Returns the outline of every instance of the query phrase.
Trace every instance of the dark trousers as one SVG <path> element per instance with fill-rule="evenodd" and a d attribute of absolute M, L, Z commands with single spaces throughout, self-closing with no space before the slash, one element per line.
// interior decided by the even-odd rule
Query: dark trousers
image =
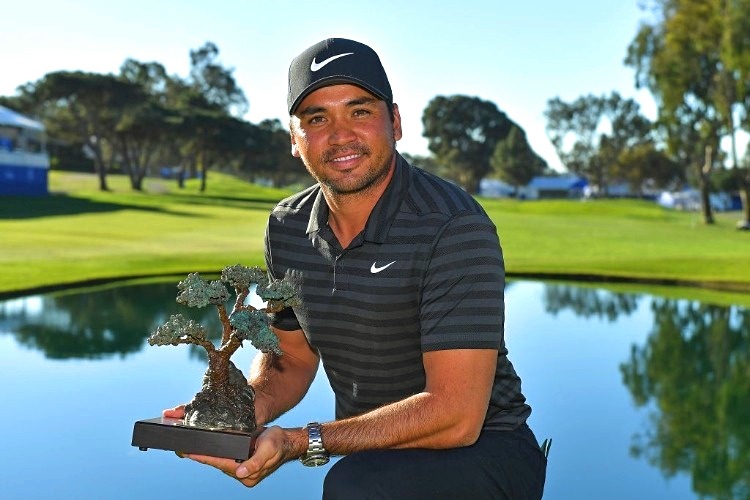
<path fill-rule="evenodd" d="M 515 500 L 540 499 L 543 492 L 547 462 L 531 430 L 525 424 L 513 431 L 483 431 L 475 444 L 467 447 L 442 450 L 416 449 L 390 450 L 374 450 L 356 453 L 344 457 L 332 466 L 325 479 L 323 496 L 324 500 L 425 499 L 435 500 L 450 499 L 472 500 L 487 499 L 510 499 Z"/>

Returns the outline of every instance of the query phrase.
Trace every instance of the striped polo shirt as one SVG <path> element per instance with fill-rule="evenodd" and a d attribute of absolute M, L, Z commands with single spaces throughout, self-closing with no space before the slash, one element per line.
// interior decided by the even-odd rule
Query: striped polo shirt
<path fill-rule="evenodd" d="M 485 348 L 498 349 L 498 363 L 484 428 L 493 429 L 513 429 L 525 421 L 531 410 L 521 392 L 521 382 L 507 357 L 504 339 L 504 265 L 496 228 L 479 204 L 460 188 L 410 165 L 398 154 L 394 175 L 368 219 L 364 229 L 345 250 L 341 247 L 328 224 L 328 208 L 318 184 L 280 202 L 270 215 L 266 233 L 266 264 L 271 276 L 278 278 L 288 275 L 300 283 L 301 305 L 275 315 L 273 326 L 286 331 L 302 329 L 313 349 L 318 352 L 335 395 L 337 418 L 351 417 L 420 392 L 426 387 L 422 353 L 448 349 Z"/>

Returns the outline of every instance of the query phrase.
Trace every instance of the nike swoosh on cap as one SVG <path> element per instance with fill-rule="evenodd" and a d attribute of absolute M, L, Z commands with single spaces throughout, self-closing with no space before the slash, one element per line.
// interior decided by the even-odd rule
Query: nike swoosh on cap
<path fill-rule="evenodd" d="M 393 261 L 385 265 L 379 267 L 377 266 L 377 262 L 373 262 L 373 263 L 370 270 L 372 274 L 378 273 L 384 270 L 394 264 L 397 261 Z"/>
<path fill-rule="evenodd" d="M 348 53 L 344 53 L 332 56 L 324 60 L 319 63 L 316 62 L 315 57 L 313 59 L 310 66 L 310 71 L 314 72 L 318 71 L 331 62 L 339 58 L 350 55 L 355 54 L 352 52 Z"/>

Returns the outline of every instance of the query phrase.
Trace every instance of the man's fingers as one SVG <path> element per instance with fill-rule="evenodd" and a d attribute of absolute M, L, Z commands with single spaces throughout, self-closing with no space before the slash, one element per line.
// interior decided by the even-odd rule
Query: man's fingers
<path fill-rule="evenodd" d="M 265 476 L 259 470 L 255 470 L 254 466 L 249 460 L 239 465 L 233 460 L 229 459 L 200 455 L 189 454 L 185 457 L 206 465 L 212 466 L 227 475 L 241 482 L 246 486 L 251 487 L 257 485 Z M 253 472 L 248 474 L 248 468 Z"/>
<path fill-rule="evenodd" d="M 163 410 L 162 415 L 163 417 L 172 418 L 177 418 L 179 419 L 184 418 L 185 412 L 185 405 L 183 404 L 177 406 L 173 408 Z"/>
<path fill-rule="evenodd" d="M 203 464 L 212 466 L 226 472 L 231 472 L 233 476 L 238 464 L 231 459 L 215 457 L 203 455 L 187 454 L 185 457 Z"/>

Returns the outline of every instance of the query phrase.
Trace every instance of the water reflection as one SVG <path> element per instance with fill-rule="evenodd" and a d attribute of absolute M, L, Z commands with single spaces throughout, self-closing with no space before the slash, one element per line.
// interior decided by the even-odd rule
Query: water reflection
<path fill-rule="evenodd" d="M 38 296 L 0 302 L 0 325 L 7 325 L 1 329 L 10 332 L 20 345 L 42 351 L 49 359 L 100 359 L 115 355 L 124 356 L 140 351 L 147 336 L 173 313 L 179 312 L 185 316 L 198 321 L 217 337 L 220 331 L 220 324 L 213 310 L 182 307 L 173 301 L 177 291 L 175 283 L 159 283 L 117 287 L 99 290 L 94 293 L 73 292 L 55 295 Z M 193 349 L 190 354 L 200 357 L 201 349 Z"/>
<path fill-rule="evenodd" d="M 514 282 L 508 287 L 508 339 L 514 361 L 519 367 L 532 404 L 540 439 L 549 435 L 559 443 L 552 450 L 546 498 L 589 498 L 588 484 L 606 498 L 628 498 L 634 495 L 613 482 L 624 477 L 628 487 L 645 479 L 639 466 L 620 460 L 617 472 L 593 471 L 586 460 L 593 456 L 602 463 L 598 442 L 587 449 L 586 438 L 604 425 L 603 434 L 614 439 L 615 430 L 626 429 L 627 435 L 619 446 L 632 461 L 658 471 L 662 478 L 686 478 L 696 498 L 750 498 L 750 310 L 735 305 L 722 306 L 639 293 L 623 293 L 597 288 L 554 283 Z M 24 350 L 41 352 L 48 361 L 106 362 L 142 357 L 148 334 L 175 312 L 187 315 L 218 334 L 220 326 L 213 309 L 189 309 L 174 302 L 177 281 L 171 281 L 46 295 L 0 301 L 0 339 L 11 337 Z M 639 493 L 640 498 L 674 498 L 674 484 L 651 482 L 649 487 L 653 497 Z M 269 487 L 281 499 L 289 481 L 281 481 Z M 133 400 L 142 398 L 143 386 L 118 397 Z M 622 391 L 633 407 L 628 409 L 614 395 Z M 175 403 L 171 394 L 150 405 Z M 191 358 L 205 357 L 201 348 L 188 351 Z M 614 386 L 605 386 L 611 370 L 615 373 Z M 137 407 L 135 418 L 152 416 Z M 198 380 L 186 381 L 190 394 Z M 303 417 L 293 416 L 293 425 L 301 425 Z M 158 352 L 158 360 L 177 355 Z M 134 418 L 128 414 L 122 427 L 126 428 Z M 288 474 L 309 473 L 290 468 Z M 231 490 L 239 496 L 245 496 L 244 490 Z M 586 404 L 586 416 L 577 415 Z M 589 478 L 600 475 L 599 484 Z M 139 467 L 147 460 L 135 459 Z"/>
<path fill-rule="evenodd" d="M 651 409 L 653 425 L 634 439 L 632 454 L 642 456 L 669 476 L 683 470 L 691 473 L 694 491 L 698 494 L 717 498 L 750 498 L 750 311 L 738 308 L 656 299 L 650 304 L 654 315 L 654 328 L 644 345 L 632 345 L 630 360 L 621 366 L 623 380 L 638 405 Z"/>
<path fill-rule="evenodd" d="M 690 473 L 694 492 L 706 498 L 750 499 L 750 310 L 736 306 L 720 306 L 688 301 L 650 297 L 650 309 L 653 314 L 653 328 L 642 345 L 632 344 L 629 360 L 620 366 L 623 382 L 630 392 L 637 406 L 648 410 L 650 426 L 633 436 L 630 452 L 632 456 L 644 459 L 661 470 L 667 478 L 682 472 Z M 543 298 L 545 310 L 554 315 L 566 310 L 572 311 L 578 316 L 605 319 L 611 322 L 636 312 L 640 295 L 610 292 L 605 290 L 554 284 L 544 286 Z"/>
<path fill-rule="evenodd" d="M 556 284 L 547 284 L 544 288 L 543 299 L 546 311 L 554 315 L 563 310 L 570 310 L 578 316 L 586 318 L 597 318 L 606 319 L 611 322 L 617 320 L 620 315 L 628 315 L 636 311 L 638 304 L 638 295 L 611 292 L 606 290 Z"/>

